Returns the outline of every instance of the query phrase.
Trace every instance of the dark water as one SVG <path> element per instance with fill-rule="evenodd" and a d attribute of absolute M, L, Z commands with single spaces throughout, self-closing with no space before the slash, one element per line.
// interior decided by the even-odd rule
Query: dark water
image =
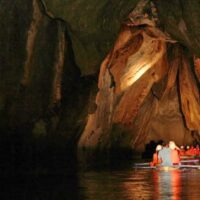
<path fill-rule="evenodd" d="M 1 195 L 0 199 L 31 200 L 31 199 L 38 200 L 50 200 L 52 199 L 59 200 L 124 200 L 184 200 L 188 199 L 192 200 L 196 200 L 200 199 L 200 170 L 191 169 L 187 170 L 165 171 L 161 171 L 149 169 L 140 169 L 135 170 L 130 167 L 126 168 L 97 170 L 91 169 L 77 171 L 73 171 L 70 173 L 52 173 L 40 175 L 35 174 L 17 175 L 12 178 L 7 179 L 6 175 L 1 180 L 2 184 L 1 189 Z"/>
<path fill-rule="evenodd" d="M 195 169 L 180 171 L 182 170 L 170 171 L 144 170 L 130 170 L 115 171 L 111 172 L 88 172 L 80 175 L 80 184 L 84 193 L 85 199 L 92 200 L 101 200 L 108 199 L 113 200 L 117 199 L 122 200 L 135 200 L 140 199 L 151 200 L 180 200 L 185 199 L 196 200 L 200 199 L 200 171 Z"/>
<path fill-rule="evenodd" d="M 106 153 L 99 157 L 96 153 L 89 156 L 88 159 L 82 156 L 76 157 L 76 153 L 71 150 L 60 147 L 60 143 L 46 142 L 45 137 L 43 142 L 27 143 L 27 145 L 23 145 L 24 140 L 19 140 L 18 134 L 13 142 L 11 137 L 4 140 L 0 139 L 0 200 L 90 200 L 178 200 L 200 200 L 200 170 L 193 169 L 172 171 L 161 171 L 149 169 L 133 169 L 134 162 L 138 162 L 134 154 L 133 158 L 127 151 L 127 154 L 114 151 L 113 155 L 106 156 Z M 121 154 L 122 160 L 118 159 Z M 139 156 L 138 160 L 141 161 Z"/>

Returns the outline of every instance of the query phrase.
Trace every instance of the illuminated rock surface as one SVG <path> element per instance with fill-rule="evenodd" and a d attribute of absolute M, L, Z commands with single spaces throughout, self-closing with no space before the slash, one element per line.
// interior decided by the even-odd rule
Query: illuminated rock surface
<path fill-rule="evenodd" d="M 59 146 L 90 148 L 101 150 L 116 149 L 131 149 L 142 150 L 145 144 L 152 140 L 175 140 L 178 144 L 191 143 L 193 139 L 191 133 L 198 139 L 198 133 L 200 129 L 200 100 L 199 94 L 200 66 L 199 62 L 200 52 L 200 25 L 199 2 L 178 0 L 169 1 L 141 1 L 137 0 L 119 1 L 86 1 L 82 0 L 72 1 L 57 0 L 31 1 L 17 0 L 13 3 L 0 0 L 0 24 L 1 28 L 0 39 L 0 65 L 0 129 L 3 135 L 12 138 L 12 132 L 23 138 L 47 139 L 51 138 Z"/>

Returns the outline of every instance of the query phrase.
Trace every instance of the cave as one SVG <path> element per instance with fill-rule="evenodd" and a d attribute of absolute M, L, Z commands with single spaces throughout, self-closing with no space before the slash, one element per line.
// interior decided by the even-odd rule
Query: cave
<path fill-rule="evenodd" d="M 98 92 L 96 98 L 96 111 L 88 116 L 88 121 L 78 143 L 79 147 L 85 147 L 105 149 L 120 148 L 122 149 L 131 148 L 137 151 L 143 151 L 146 144 L 152 141 L 158 142 L 160 140 L 167 141 L 174 140 L 178 145 L 185 144 L 191 144 L 194 140 L 198 141 L 199 113 L 198 109 L 199 95 L 198 83 L 199 85 L 198 68 L 199 58 L 175 38 L 169 35 L 159 22 L 158 15 L 155 5 L 146 1 L 141 1 L 122 23 L 118 36 L 112 48 L 102 63 L 100 69 L 98 84 Z M 185 27 L 184 21 L 180 21 L 179 26 L 182 31 Z"/>
<path fill-rule="evenodd" d="M 0 0 L 0 154 L 0 179 L 3 183 L 1 199 L 59 199 L 80 200 L 93 199 L 98 200 L 107 199 L 111 200 L 150 199 L 199 199 L 200 158 L 196 157 L 192 160 L 184 160 L 178 169 L 170 171 L 162 171 L 160 166 L 151 168 L 150 164 L 155 145 L 162 142 L 174 141 L 177 146 L 200 144 L 200 2 L 193 0 L 100 0 L 18 0 L 12 1 Z M 147 146 L 154 144 L 151 152 L 146 152 Z M 189 164 L 184 169 L 184 162 Z"/>
<path fill-rule="evenodd" d="M 127 151 L 136 152 L 144 151 L 145 145 L 152 141 L 175 141 L 178 145 L 198 143 L 200 139 L 200 98 L 199 94 L 200 68 L 199 27 L 199 2 L 193 1 L 174 0 L 169 2 L 164 0 L 146 0 L 110 1 L 106 0 L 99 2 L 94 1 L 34 0 L 28 1 L 22 0 L 11 3 L 5 0 L 0 0 L 0 24 L 1 28 L 0 39 L 1 48 L 0 55 L 0 114 L 1 148 L 2 158 L 8 155 L 10 159 L 6 160 L 5 165 L 24 163 L 24 158 L 17 157 L 18 154 L 26 158 L 27 162 L 26 167 L 33 163 L 41 161 L 42 165 L 48 165 L 49 160 L 44 161 L 44 157 L 51 151 L 50 161 L 54 161 L 56 156 L 63 156 L 68 151 L 70 156 L 77 153 L 84 154 L 107 152 L 109 154 L 113 150 L 119 152 Z"/>

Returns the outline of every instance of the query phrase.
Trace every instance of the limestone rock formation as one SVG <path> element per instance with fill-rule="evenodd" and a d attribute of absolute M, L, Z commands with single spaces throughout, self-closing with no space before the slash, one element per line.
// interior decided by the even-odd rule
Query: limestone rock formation
<path fill-rule="evenodd" d="M 28 139 L 33 133 L 36 138 L 58 135 L 69 139 L 62 143 L 75 144 L 78 137 L 79 132 L 74 136 L 74 132 L 83 125 L 80 122 L 86 112 L 82 107 L 87 104 L 91 87 L 89 83 L 95 82 L 95 78 L 91 76 L 80 77 L 80 71 L 74 60 L 74 54 L 71 43 L 66 24 L 63 20 L 54 18 L 46 13 L 44 6 L 41 1 L 35 0 L 27 2 L 17 1 L 13 4 L 3 0 L 0 3 L 0 15 L 1 17 L 0 24 L 2 32 L 0 34 L 1 49 L 0 54 L 1 68 L 0 91 L 0 129 L 3 135 L 11 135 L 15 133 Z M 84 93 L 82 87 L 86 86 Z"/>
<path fill-rule="evenodd" d="M 81 69 L 82 74 L 88 74 L 95 73 L 99 71 L 99 67 L 103 59 L 106 55 L 112 46 L 116 38 L 122 21 L 135 6 L 138 0 L 130 0 L 122 1 L 118 0 L 112 1 L 108 0 L 98 1 L 88 0 L 90 1 L 80 0 L 75 1 L 71 0 L 43 0 L 46 6 L 47 12 L 50 13 L 57 18 L 63 19 L 68 23 L 69 33 L 72 40 L 73 49 L 75 53 L 75 58 L 76 62 Z"/>
<path fill-rule="evenodd" d="M 152 140 L 175 140 L 178 144 L 191 143 L 194 139 L 199 140 L 200 122 L 200 101 L 199 97 L 200 61 L 199 25 L 200 17 L 199 10 L 200 6 L 198 1 L 171 0 L 137 0 L 117 1 L 104 0 L 100 1 L 70 0 L 33 0 L 29 1 L 17 0 L 13 3 L 6 0 L 0 0 L 0 25 L 1 29 L 0 38 L 0 127 L 3 137 L 13 138 L 13 134 L 17 134 L 16 138 L 20 137 L 23 142 L 32 138 L 47 141 L 51 138 L 59 146 L 86 148 L 95 150 L 126 149 L 142 150 L 145 144 Z"/>
<path fill-rule="evenodd" d="M 79 142 L 80 147 L 86 147 L 102 149 L 123 148 L 128 147 L 138 149 L 143 149 L 145 144 L 152 140 L 174 140 L 179 144 L 190 143 L 192 139 L 190 132 L 195 131 L 199 132 L 199 92 L 195 76 L 192 70 L 195 64 L 183 46 L 177 41 L 171 38 L 168 33 L 159 28 L 159 21 L 155 5 L 146 1 L 140 1 L 135 9 L 131 12 L 121 28 L 121 30 L 113 48 L 105 59 L 101 66 L 99 78 L 99 91 L 96 98 L 97 109 L 95 113 L 89 115 L 88 122 Z"/>

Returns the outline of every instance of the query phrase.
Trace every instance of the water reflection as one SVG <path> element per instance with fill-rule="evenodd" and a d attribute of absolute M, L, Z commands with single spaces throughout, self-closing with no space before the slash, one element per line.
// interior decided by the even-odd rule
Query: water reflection
<path fill-rule="evenodd" d="M 161 199 L 166 198 L 170 200 L 180 200 L 181 198 L 181 187 L 182 189 L 181 180 L 181 171 L 179 170 L 174 170 L 170 171 L 161 171 L 159 172 L 155 171 L 153 172 L 154 186 L 155 190 L 154 199 Z"/>
<path fill-rule="evenodd" d="M 179 170 L 173 171 L 145 170 L 122 169 L 118 170 L 103 170 L 99 171 L 95 170 L 83 171 L 76 171 L 69 174 L 58 173 L 52 174 L 29 176 L 15 176 L 14 180 L 8 179 L 6 178 L 0 180 L 3 181 L 2 192 L 4 192 L 4 198 L 0 198 L 0 199 L 19 200 L 23 199 L 44 200 L 50 199 L 73 200 L 151 200 L 198 200 L 200 195 L 199 185 L 200 175 L 200 170 L 185 170 L 183 171 Z"/>
<path fill-rule="evenodd" d="M 198 200 L 200 194 L 198 181 L 200 180 L 200 171 L 196 170 L 183 170 L 185 171 L 177 170 L 170 171 L 148 170 L 124 170 L 124 171 L 90 172 L 86 172 L 80 176 L 80 184 L 85 195 L 85 199 L 90 200 L 102 200 L 106 199 L 113 200 L 153 200 L 184 200 L 182 199 Z"/>

